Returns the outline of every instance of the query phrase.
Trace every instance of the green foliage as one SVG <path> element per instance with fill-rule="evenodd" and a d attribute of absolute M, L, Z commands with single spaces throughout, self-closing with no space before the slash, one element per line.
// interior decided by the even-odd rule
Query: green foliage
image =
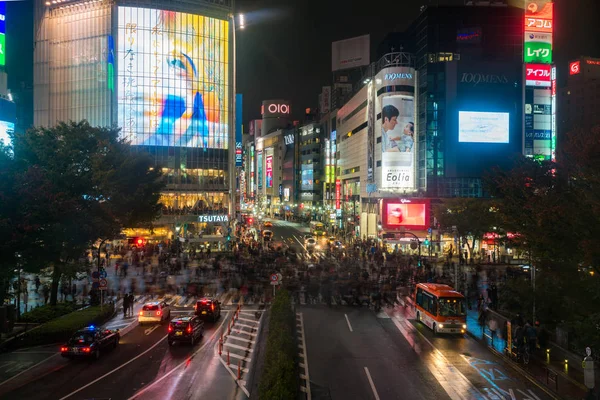
<path fill-rule="evenodd" d="M 297 348 L 295 336 L 295 316 L 293 311 L 289 292 L 282 289 L 276 295 L 270 311 L 269 328 L 268 332 L 264 367 L 259 386 L 259 398 L 266 400 L 297 399 L 299 383 L 297 352 Z"/>
<path fill-rule="evenodd" d="M 35 308 L 28 312 L 21 315 L 18 322 L 45 323 L 62 316 L 70 313 L 82 307 L 82 305 L 71 302 L 65 302 L 63 303 L 58 303 L 54 306 L 50 305 L 46 305 Z"/>
<path fill-rule="evenodd" d="M 62 317 L 51 321 L 23 334 L 19 338 L 14 340 L 13 347 L 25 347 L 37 345 L 66 342 L 75 331 L 84 327 L 91 325 L 101 325 L 107 321 L 114 313 L 114 307 L 106 304 L 101 312 L 100 306 L 91 307 L 78 311 L 73 312 Z"/>
<path fill-rule="evenodd" d="M 474 242 L 482 239 L 484 234 L 493 231 L 493 228 L 498 226 L 497 205 L 495 201 L 484 199 L 462 198 L 455 198 L 453 199 L 447 199 L 441 204 L 434 207 L 434 214 L 442 229 L 448 231 L 456 227 L 455 232 L 460 239 L 460 243 L 466 243 L 471 253 Z"/>
<path fill-rule="evenodd" d="M 11 249 L 0 251 L 7 254 L 7 269 L 12 271 L 16 263 L 14 253 L 20 253 L 19 263 L 28 271 L 39 272 L 40 268 L 53 267 L 50 303 L 56 304 L 58 284 L 64 272 L 76 273 L 81 255 L 99 239 L 110 239 L 118 237 L 124 227 L 150 226 L 159 211 L 159 194 L 164 185 L 160 171 L 153 168 L 153 160 L 148 154 L 132 152 L 130 147 L 118 138 L 118 129 L 92 127 L 86 121 L 78 122 L 61 123 L 51 128 L 36 128 L 14 138 L 14 158 L 0 156 L 0 162 L 10 167 L 0 186 L 0 199 L 3 195 L 9 200 L 6 206 L 0 204 L 0 228 L 7 228 L 0 235 L 10 239 Z"/>
<path fill-rule="evenodd" d="M 556 162 L 535 160 L 521 157 L 510 171 L 497 171 L 486 179 L 486 187 L 499 202 L 500 225 L 507 231 L 517 233 L 510 243 L 510 247 L 525 251 L 536 270 L 535 294 L 530 283 L 514 281 L 508 283 L 500 297 L 501 306 L 513 311 L 517 309 L 530 315 L 535 295 L 536 319 L 550 327 L 559 326 L 568 329 L 571 342 L 580 352 L 587 345 L 599 345 L 600 340 L 599 329 L 600 316 L 597 305 L 600 300 L 600 281 L 597 276 L 600 271 L 600 248 L 598 241 L 600 234 L 600 127 L 589 131 L 580 130 L 569 133 L 561 143 L 561 149 Z"/>

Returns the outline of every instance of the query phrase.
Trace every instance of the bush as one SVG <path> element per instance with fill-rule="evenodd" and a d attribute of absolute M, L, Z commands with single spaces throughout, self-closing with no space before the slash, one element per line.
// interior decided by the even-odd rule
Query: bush
<path fill-rule="evenodd" d="M 280 290 L 276 295 L 270 311 L 269 328 L 267 339 L 264 368 L 259 385 L 259 399 L 265 400 L 296 399 L 298 395 L 299 381 L 297 350 L 295 335 L 295 316 L 292 308 L 290 294 L 285 290 Z"/>
<path fill-rule="evenodd" d="M 102 312 L 99 306 L 91 307 L 81 310 L 73 312 L 51 321 L 24 333 L 11 343 L 12 348 L 57 343 L 67 341 L 75 331 L 89 325 L 101 325 L 107 321 L 114 313 L 114 305 L 105 305 Z"/>
<path fill-rule="evenodd" d="M 21 315 L 19 322 L 38 323 L 45 323 L 62 316 L 70 313 L 82 307 L 81 304 L 77 304 L 73 302 L 67 302 L 63 303 L 59 303 L 54 306 L 46 305 L 35 308 L 28 312 Z"/>

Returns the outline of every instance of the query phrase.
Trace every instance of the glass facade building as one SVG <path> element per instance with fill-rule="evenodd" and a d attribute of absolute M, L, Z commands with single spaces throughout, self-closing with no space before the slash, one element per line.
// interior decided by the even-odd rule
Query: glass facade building
<path fill-rule="evenodd" d="M 147 152 L 153 156 L 156 168 L 163 170 L 167 186 L 161 197 L 163 214 L 158 223 L 170 228 L 171 233 L 195 224 L 196 231 L 209 229 L 201 216 L 206 214 L 227 215 L 231 214 L 230 189 L 231 144 L 233 129 L 233 49 L 232 45 L 233 29 L 230 18 L 233 6 L 230 0 L 165 1 L 158 3 L 150 1 L 110 1 L 106 0 L 50 2 L 35 0 L 34 100 L 34 126 L 52 126 L 61 121 L 86 119 L 94 126 L 118 126 L 124 139 L 130 143 L 132 152 Z"/>

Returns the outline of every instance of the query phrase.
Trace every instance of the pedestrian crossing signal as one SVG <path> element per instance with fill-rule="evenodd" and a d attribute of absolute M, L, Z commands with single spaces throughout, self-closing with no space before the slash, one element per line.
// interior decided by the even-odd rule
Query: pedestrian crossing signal
<path fill-rule="evenodd" d="M 227 241 L 230 241 L 231 240 L 231 236 L 228 234 L 226 238 Z"/>

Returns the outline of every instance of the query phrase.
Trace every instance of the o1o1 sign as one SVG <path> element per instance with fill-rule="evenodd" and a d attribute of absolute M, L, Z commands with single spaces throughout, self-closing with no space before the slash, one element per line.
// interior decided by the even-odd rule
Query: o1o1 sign
<path fill-rule="evenodd" d="M 261 114 L 265 117 L 276 117 L 281 116 L 286 117 L 291 114 L 291 109 L 290 105 L 287 101 L 283 100 L 272 100 L 270 101 L 264 101 L 261 108 Z"/>

